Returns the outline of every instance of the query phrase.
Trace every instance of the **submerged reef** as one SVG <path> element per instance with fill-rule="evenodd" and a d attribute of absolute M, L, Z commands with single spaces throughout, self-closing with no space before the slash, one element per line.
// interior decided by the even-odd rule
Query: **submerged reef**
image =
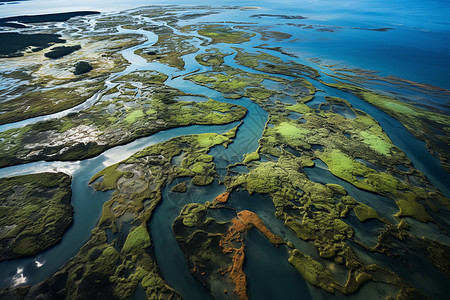
<path fill-rule="evenodd" d="M 71 177 L 63 173 L 39 173 L 0 179 L 0 261 L 34 255 L 53 246 L 61 240 L 65 231 L 71 226 L 73 218 L 73 210 L 70 203 L 71 193 Z"/>

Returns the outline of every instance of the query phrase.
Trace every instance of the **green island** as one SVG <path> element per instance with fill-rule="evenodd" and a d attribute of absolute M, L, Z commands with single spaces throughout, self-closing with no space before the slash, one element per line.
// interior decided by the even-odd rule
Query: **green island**
<path fill-rule="evenodd" d="M 194 46 L 187 40 L 185 36 L 170 34 L 162 34 L 158 36 L 158 41 L 150 48 L 142 48 L 136 51 L 136 53 L 144 58 L 149 62 L 156 61 L 167 64 L 170 66 L 175 67 L 179 69 L 184 69 L 185 62 L 181 57 L 188 54 L 197 52 L 199 49 Z"/>
<path fill-rule="evenodd" d="M 235 30 L 226 25 L 216 24 L 203 24 L 201 25 L 189 25 L 181 28 L 181 31 L 188 32 L 195 30 L 200 35 L 211 39 L 210 43 L 214 44 L 219 43 L 238 44 L 249 41 L 251 37 L 255 36 L 255 33 L 248 33 L 243 31 Z"/>
<path fill-rule="evenodd" d="M 63 173 L 40 173 L 4 178 L 0 178 L 0 261 L 35 255 L 57 244 L 62 238 L 65 231 L 70 228 L 73 218 L 73 209 L 70 203 L 71 195 L 71 177 Z"/>
<path fill-rule="evenodd" d="M 449 128 L 450 120 L 450 116 L 437 112 L 423 109 L 408 103 L 403 102 L 392 97 L 382 94 L 378 92 L 365 89 L 353 84 L 344 83 L 338 80 L 337 83 L 324 83 L 324 84 L 344 90 L 353 93 L 364 100 L 386 112 L 398 120 L 413 134 L 418 138 L 426 142 L 428 149 L 436 151 L 437 155 L 440 160 L 443 167 L 448 173 L 450 170 L 449 156 L 450 150 L 450 132 Z"/>
<path fill-rule="evenodd" d="M 94 26 L 81 19 L 67 20 L 67 27 L 57 34 L 65 40 L 66 46 L 53 46 L 54 40 L 41 47 L 51 49 L 20 48 L 20 57 L 10 57 L 13 65 L 22 68 L 13 72 L 0 68 L 0 76 L 21 82 L 6 94 L 6 101 L 0 103 L 0 125 L 66 110 L 96 96 L 94 103 L 69 113 L 0 132 L 0 168 L 30 163 L 83 161 L 92 158 L 100 160 L 87 187 L 91 193 L 111 192 L 87 241 L 51 275 L 29 285 L 7 287 L 0 290 L 0 299 L 136 299 L 138 292 L 148 299 L 180 299 L 184 297 L 165 266 L 157 252 L 180 253 L 186 265 L 171 271 L 192 277 L 202 290 L 216 299 L 252 299 L 248 267 L 252 231 L 257 231 L 269 242 L 267 247 L 277 247 L 289 267 L 310 290 L 328 299 L 361 296 L 361 290 L 379 291 L 384 300 L 434 299 L 425 285 L 436 278 L 450 279 L 450 250 L 447 231 L 450 200 L 399 146 L 383 125 L 358 103 L 370 104 L 397 120 L 413 135 L 426 143 L 429 154 L 439 157 L 443 170 L 449 171 L 449 116 L 441 111 L 410 103 L 373 87 L 375 82 L 432 91 L 439 88 L 399 79 L 378 77 L 370 71 L 335 68 L 330 76 L 311 61 L 305 62 L 277 47 L 256 44 L 260 42 L 290 42 L 292 35 L 269 27 L 235 22 L 195 22 L 199 18 L 238 8 L 181 7 L 161 6 L 96 16 Z M 31 175 L 0 179 L 0 251 L 2 260 L 33 255 L 59 242 L 72 221 L 70 176 L 60 173 L 38 173 Z M 135 150 L 130 142 L 179 127 L 223 125 L 229 128 L 218 133 L 180 134 Z M 109 163 L 103 153 L 117 146 L 130 147 L 134 154 L 119 162 Z M 257 194 L 270 200 L 243 210 L 235 201 Z M 256 18 L 305 19 L 301 16 L 254 14 Z M 169 201 L 174 218 L 157 216 Z M 166 221 L 166 231 L 151 230 L 155 219 Z M 418 262 L 427 269 L 418 277 L 409 275 Z M 170 246 L 161 250 L 159 234 L 172 239 Z M 277 277 L 270 287 L 277 291 Z M 265 119 L 258 124 L 257 114 Z M 56 35 L 51 28 L 44 33 Z"/>

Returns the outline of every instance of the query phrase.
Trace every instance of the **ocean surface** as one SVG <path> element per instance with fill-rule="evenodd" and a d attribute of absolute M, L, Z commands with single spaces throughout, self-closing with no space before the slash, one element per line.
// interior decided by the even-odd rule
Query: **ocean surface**
<path fill-rule="evenodd" d="M 227 1 L 207 1 L 203 0 L 193 1 L 179 0 L 157 1 L 141 0 L 122 1 L 116 0 L 83 0 L 75 1 L 53 0 L 30 0 L 26 1 L 5 2 L 0 7 L 0 17 L 30 14 L 37 14 L 83 10 L 94 10 L 103 12 L 120 11 L 146 5 L 209 5 L 248 6 L 261 7 L 260 13 L 299 15 L 309 18 L 300 21 L 305 24 L 344 27 L 335 32 L 318 32 L 291 28 L 290 33 L 295 34 L 299 41 L 288 46 L 288 50 L 306 57 L 312 57 L 354 68 L 360 68 L 378 71 L 383 75 L 393 75 L 413 81 L 435 85 L 450 90 L 450 22 L 448 18 L 450 14 L 450 2 L 446 0 L 429 0 L 425 1 L 413 0 L 341 0 L 280 1 L 272 0 L 248 1 L 231 0 Z M 393 28 L 384 32 L 351 29 L 355 27 L 372 29 L 381 28 Z"/>

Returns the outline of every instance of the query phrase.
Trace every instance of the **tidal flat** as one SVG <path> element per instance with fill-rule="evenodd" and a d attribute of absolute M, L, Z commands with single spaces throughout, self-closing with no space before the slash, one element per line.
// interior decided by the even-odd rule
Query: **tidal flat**
<path fill-rule="evenodd" d="M 81 13 L 3 19 L 4 35 L 39 37 L 40 45 L 26 39 L 0 59 L 0 168 L 4 168 L 0 182 L 0 299 L 260 299 L 302 298 L 307 299 L 444 299 L 450 279 L 449 121 L 449 90 L 396 77 L 382 76 L 373 71 L 328 64 L 319 59 L 309 59 L 285 50 L 297 39 L 291 29 L 318 25 L 303 15 L 269 14 L 256 7 L 150 6 L 116 13 Z M 71 192 L 87 195 L 83 201 L 97 202 L 106 197 L 99 215 L 90 216 L 93 226 L 83 228 L 85 237 L 74 250 L 56 253 L 64 263 L 49 265 L 44 276 L 24 266 L 38 260 L 51 261 L 49 248 L 78 234 L 69 230 L 73 218 L 83 219 L 86 212 L 70 206 Z M 135 153 L 125 159 L 98 159 L 115 149 Z M 71 186 L 71 177 L 90 173 L 83 186 Z M 38 166 L 43 162 L 54 164 L 53 173 L 41 173 Z M 58 172 L 65 163 L 76 169 L 68 175 Z M 144 137 L 149 140 L 137 150 L 133 143 Z M 261 261 L 267 252 L 277 257 Z M 389 30 L 376 29 L 377 34 L 389 34 Z M 266 297 L 257 288 L 263 283 Z M 7 172 L 24 174 L 13 178 Z"/>

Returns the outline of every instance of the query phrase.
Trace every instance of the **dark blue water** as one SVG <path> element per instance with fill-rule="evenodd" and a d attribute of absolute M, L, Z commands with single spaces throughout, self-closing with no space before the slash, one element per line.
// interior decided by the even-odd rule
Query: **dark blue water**
<path fill-rule="evenodd" d="M 151 235 L 157 261 L 163 277 L 173 288 L 179 292 L 183 299 L 211 299 L 211 297 L 206 289 L 196 280 L 191 276 L 190 271 L 184 259 L 184 256 L 176 241 L 172 231 L 172 223 L 179 214 L 182 208 L 189 203 L 203 203 L 207 201 L 212 201 L 217 196 L 224 191 L 224 186 L 219 185 L 215 180 L 211 185 L 204 187 L 193 186 L 189 179 L 184 178 L 182 179 L 177 179 L 171 184 L 162 189 L 162 202 L 156 209 L 149 223 L 149 230 Z M 175 185 L 188 179 L 188 189 L 186 193 L 179 193 L 171 192 L 170 189 Z"/>
<path fill-rule="evenodd" d="M 248 293 L 250 299 L 266 300 L 279 299 L 297 299 L 297 297 L 302 297 L 302 299 L 311 299 L 311 297 L 307 284 L 298 272 L 288 261 L 289 254 L 287 246 L 281 246 L 277 247 L 271 244 L 264 235 L 255 229 L 252 229 L 245 238 L 245 245 L 246 261 L 244 267 L 244 271 L 248 276 Z"/>

